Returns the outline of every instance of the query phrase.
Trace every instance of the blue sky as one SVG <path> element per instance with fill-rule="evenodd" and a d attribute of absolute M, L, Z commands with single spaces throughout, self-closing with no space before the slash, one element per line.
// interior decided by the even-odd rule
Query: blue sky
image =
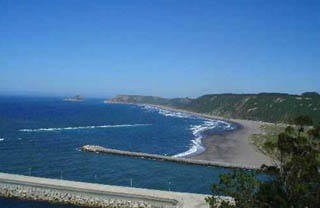
<path fill-rule="evenodd" d="M 300 93 L 306 91 L 320 91 L 320 0 L 223 0 L 133 0 L 86 0 L 0 0 L 0 94 L 58 95 L 69 95 L 78 94 L 105 97 L 121 93 L 151 95 L 170 97 L 196 97 L 203 94 L 228 92 L 237 93 L 275 92 Z"/>

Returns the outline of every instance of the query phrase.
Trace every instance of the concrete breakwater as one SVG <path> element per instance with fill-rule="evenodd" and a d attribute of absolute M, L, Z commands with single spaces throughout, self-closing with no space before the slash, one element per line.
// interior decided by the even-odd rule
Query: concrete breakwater
<path fill-rule="evenodd" d="M 218 162 L 213 161 L 201 160 L 197 160 L 185 158 L 179 158 L 154 154 L 152 154 L 137 152 L 124 151 L 120 150 L 105 148 L 100 146 L 94 145 L 84 145 L 81 149 L 82 151 L 99 153 L 110 154 L 125 156 L 135 157 L 147 159 L 158 160 L 168 161 L 173 162 L 189 164 L 196 165 L 210 166 L 221 167 L 238 169 L 259 170 L 259 167 L 251 166 L 247 166 L 240 164 L 234 164 Z"/>
<path fill-rule="evenodd" d="M 0 173 L 0 196 L 4 197 L 19 198 L 17 199 L 27 200 L 44 201 L 53 203 L 57 203 L 75 205 L 87 207 L 116 208 L 153 208 L 194 207 L 187 204 L 204 204 L 204 195 L 176 193 L 153 190 L 104 185 L 53 179 L 34 177 Z"/>
<path fill-rule="evenodd" d="M 72 193 L 72 192 L 53 189 L 48 190 L 47 188 L 39 187 L 34 187 L 22 185 L 12 184 L 7 183 L 5 184 L 0 184 L 0 195 L 3 197 L 13 198 L 17 198 L 23 200 L 44 201 L 53 203 L 57 203 L 89 207 L 102 208 L 122 208 L 126 207 L 131 208 L 151 208 L 151 205 L 143 201 L 139 202 L 135 202 L 122 200 L 118 199 L 108 199 L 104 197 L 99 196 L 95 196 L 91 194 L 86 194 Z"/>

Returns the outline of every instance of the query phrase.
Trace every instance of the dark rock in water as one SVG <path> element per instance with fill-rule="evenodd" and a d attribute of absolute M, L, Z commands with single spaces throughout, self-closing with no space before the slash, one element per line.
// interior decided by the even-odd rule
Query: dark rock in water
<path fill-rule="evenodd" d="M 84 98 L 79 95 L 76 95 L 76 96 L 68 98 L 65 98 L 64 101 L 75 102 L 79 102 L 84 101 Z"/>

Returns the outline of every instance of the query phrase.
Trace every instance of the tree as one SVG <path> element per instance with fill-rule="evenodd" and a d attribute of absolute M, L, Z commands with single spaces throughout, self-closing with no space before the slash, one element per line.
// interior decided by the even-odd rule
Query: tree
<path fill-rule="evenodd" d="M 305 126 L 311 126 L 313 123 L 312 119 L 308 116 L 300 116 L 294 119 L 294 124 L 300 127 L 299 130 L 299 134 L 304 131 Z"/>
<path fill-rule="evenodd" d="M 205 198 L 211 207 L 216 207 L 216 200 L 215 195 L 226 195 L 234 198 L 236 205 L 229 204 L 226 202 L 221 205 L 221 207 L 289 207 L 295 208 L 316 207 L 320 207 L 320 153 L 319 142 L 320 128 L 316 127 L 312 128 L 305 132 L 303 126 L 310 124 L 310 120 L 301 117 L 296 120 L 300 122 L 298 129 L 291 127 L 286 128 L 285 132 L 279 134 L 278 139 L 275 145 L 269 144 L 271 148 L 276 149 L 279 162 L 274 175 L 271 176 L 271 180 L 265 181 L 259 181 L 255 179 L 256 174 L 250 172 L 238 171 L 220 176 L 220 182 L 212 186 L 213 196 Z"/>
<path fill-rule="evenodd" d="M 317 92 L 306 92 L 301 94 L 303 95 L 301 96 L 308 97 L 312 97 L 310 98 L 315 97 L 316 97 L 320 96 L 320 94 Z"/>
<path fill-rule="evenodd" d="M 235 200 L 235 204 L 230 204 L 227 202 L 222 202 L 219 207 L 240 207 L 238 208 L 256 207 L 259 203 L 255 195 L 253 195 L 259 183 L 255 176 L 255 173 L 253 172 L 246 173 L 244 170 L 239 170 L 228 174 L 224 174 L 220 176 L 220 182 L 213 185 L 212 190 L 215 195 L 224 195 L 231 196 Z M 214 197 L 207 197 L 206 199 L 207 203 L 209 203 L 211 207 L 215 207 L 215 205 L 219 203 L 219 199 Z"/>

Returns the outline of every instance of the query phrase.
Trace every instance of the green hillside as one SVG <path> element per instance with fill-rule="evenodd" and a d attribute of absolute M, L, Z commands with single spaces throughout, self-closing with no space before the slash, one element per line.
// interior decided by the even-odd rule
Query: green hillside
<path fill-rule="evenodd" d="M 169 99 L 151 96 L 120 95 L 110 101 L 114 102 L 164 105 L 200 113 L 203 113 L 231 118 L 247 119 L 252 120 L 257 120 L 269 122 L 289 122 L 294 118 L 300 115 L 309 115 L 316 123 L 320 122 L 320 95 L 317 93 L 304 93 L 301 95 L 295 95 L 276 93 L 262 93 L 258 94 L 213 94 L 205 95 L 195 99 L 185 98 L 181 98 Z"/>

